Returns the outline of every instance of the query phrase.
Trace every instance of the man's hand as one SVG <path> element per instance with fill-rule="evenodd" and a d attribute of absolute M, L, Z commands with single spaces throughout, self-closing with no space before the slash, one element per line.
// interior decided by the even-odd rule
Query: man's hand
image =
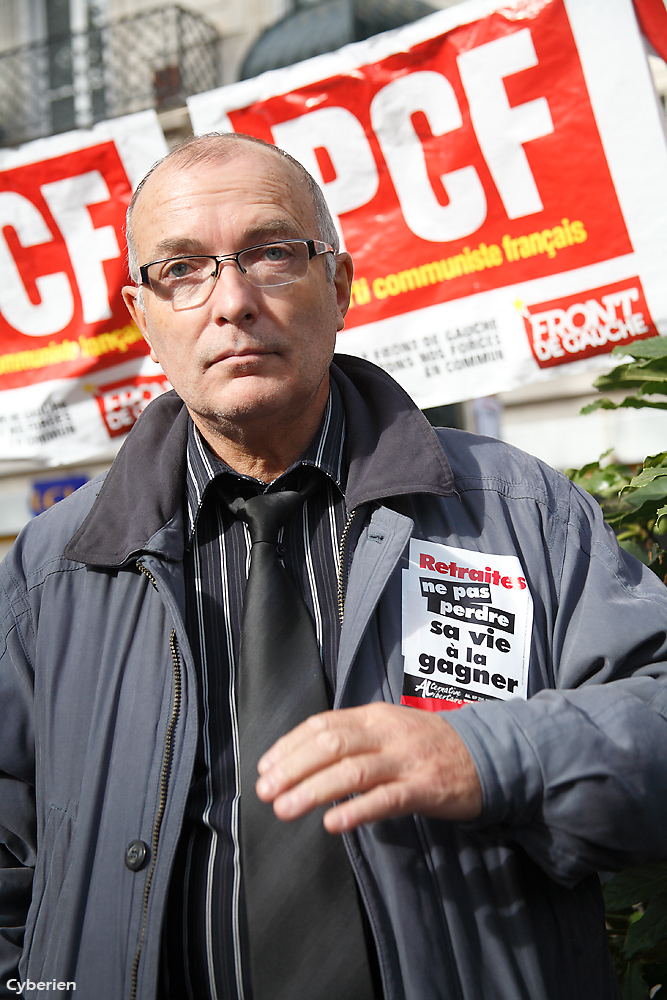
<path fill-rule="evenodd" d="M 360 707 L 327 712 L 313 716 L 276 742 L 258 762 L 257 794 L 262 801 L 272 803 L 277 817 L 283 820 L 296 819 L 318 806 L 345 799 L 325 813 L 324 826 L 331 833 L 340 833 L 367 822 L 414 813 L 451 820 L 472 820 L 480 815 L 482 804 L 481 788 L 475 767 L 463 742 L 452 727 L 441 717 L 429 712 L 379 702 Z"/>

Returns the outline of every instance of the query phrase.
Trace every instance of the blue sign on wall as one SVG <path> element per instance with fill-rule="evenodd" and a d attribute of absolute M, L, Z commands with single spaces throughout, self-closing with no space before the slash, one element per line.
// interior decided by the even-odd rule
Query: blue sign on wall
<path fill-rule="evenodd" d="M 72 476 L 67 478 L 33 481 L 30 502 L 30 507 L 33 515 L 38 515 L 61 500 L 69 496 L 88 481 L 85 476 Z"/>

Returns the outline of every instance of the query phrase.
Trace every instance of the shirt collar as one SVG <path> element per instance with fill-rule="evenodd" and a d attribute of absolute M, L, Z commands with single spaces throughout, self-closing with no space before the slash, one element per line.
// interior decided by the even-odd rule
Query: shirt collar
<path fill-rule="evenodd" d="M 317 433 L 298 460 L 274 482 L 279 481 L 299 465 L 307 465 L 318 468 L 328 476 L 344 495 L 347 478 L 347 467 L 344 456 L 345 416 L 339 390 L 334 381 L 330 379 L 330 391 L 322 422 Z M 191 541 L 208 486 L 218 476 L 226 475 L 258 484 L 263 490 L 266 486 L 252 477 L 239 474 L 213 453 L 190 418 L 188 428 L 186 486 L 188 540 Z"/>

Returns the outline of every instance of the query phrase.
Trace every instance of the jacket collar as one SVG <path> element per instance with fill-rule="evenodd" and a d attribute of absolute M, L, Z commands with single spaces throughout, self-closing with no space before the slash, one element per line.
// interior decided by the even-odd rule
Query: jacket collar
<path fill-rule="evenodd" d="M 430 493 L 445 496 L 454 495 L 453 475 L 436 434 L 423 414 L 404 390 L 382 369 L 363 359 L 337 354 L 330 371 L 340 390 L 346 416 L 348 472 L 346 503 L 350 510 L 366 502 L 417 493 Z"/>
<path fill-rule="evenodd" d="M 172 391 L 156 399 L 143 413 L 116 457 L 91 511 L 65 548 L 66 557 L 94 566 L 118 567 L 142 552 L 152 552 L 174 560 L 182 558 L 185 536 L 183 510 L 186 464 L 188 413 L 181 399 Z M 337 354 L 330 371 L 340 391 L 346 418 L 346 447 L 349 466 L 346 494 L 347 509 L 389 497 L 425 492 L 448 497 L 454 493 L 452 472 L 432 427 L 404 390 L 383 370 L 362 359 Z"/>

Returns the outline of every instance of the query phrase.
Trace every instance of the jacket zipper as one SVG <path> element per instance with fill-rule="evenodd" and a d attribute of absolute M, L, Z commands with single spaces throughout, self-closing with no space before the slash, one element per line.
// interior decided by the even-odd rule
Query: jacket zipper
<path fill-rule="evenodd" d="M 345 550 L 349 532 L 357 511 L 356 507 L 349 515 L 340 540 L 339 553 L 338 579 L 337 586 L 338 608 L 339 623 L 342 628 L 344 617 L 344 602 L 345 596 L 344 573 L 345 567 L 344 563 L 345 559 Z"/>
<path fill-rule="evenodd" d="M 148 904 L 156 862 L 161 826 L 166 805 L 173 746 L 173 735 L 180 711 L 182 682 L 181 677 L 181 667 L 178 652 L 176 633 L 172 630 L 169 642 L 172 658 L 174 686 L 172 713 L 166 730 L 160 778 L 158 807 L 153 829 L 151 845 L 151 861 L 145 884 L 143 896 L 141 932 L 132 967 L 130 1000 L 136 1000 L 138 980 L 138 968 L 145 938 Z M 147 576 L 157 591 L 157 583 L 152 575 L 141 563 L 137 562 L 138 570 Z"/>
<path fill-rule="evenodd" d="M 143 897 L 141 933 L 132 968 L 130 1000 L 136 1000 L 138 981 L 138 969 L 145 936 L 148 904 L 155 867 L 161 825 L 166 803 L 172 751 L 173 734 L 180 710 L 181 692 L 181 670 L 175 630 L 171 630 L 170 643 L 174 673 L 174 698 L 171 717 L 166 732 L 160 781 L 160 791 L 158 809 L 153 829 L 151 848 L 151 863 L 146 880 Z M 341 536 L 339 550 L 338 593 L 338 609 L 340 624 L 343 625 L 345 589 L 344 582 L 345 553 L 349 532 L 356 515 L 356 508 L 350 514 Z M 137 561 L 136 566 L 150 581 L 156 590 L 158 589 L 156 580 L 150 572 L 141 562 Z"/>
<path fill-rule="evenodd" d="M 381 977 L 384 986 L 385 977 L 383 965 L 381 959 L 381 950 L 379 946 L 381 935 L 377 929 L 371 915 L 373 910 L 367 899 L 367 895 L 363 879 L 359 871 L 353 851 L 346 841 L 346 837 L 344 836 L 345 849 L 361 896 L 363 901 L 371 928 L 371 932 L 376 944 Z M 358 508 L 354 508 L 349 515 L 340 540 L 339 553 L 338 583 L 337 587 L 338 603 L 338 612 L 340 625 L 342 628 L 344 617 L 344 606 L 345 592 L 344 579 L 346 546 L 352 524 L 355 518 Z"/>

